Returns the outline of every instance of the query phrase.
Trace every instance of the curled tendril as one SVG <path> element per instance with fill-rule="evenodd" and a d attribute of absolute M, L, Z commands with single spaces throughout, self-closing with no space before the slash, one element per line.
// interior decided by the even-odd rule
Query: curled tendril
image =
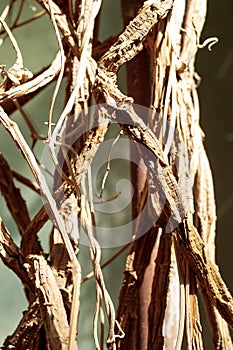
<path fill-rule="evenodd" d="M 203 44 L 198 44 L 198 48 L 202 49 L 203 48 L 207 46 L 209 51 L 212 51 L 212 47 L 216 44 L 217 44 L 219 40 L 218 39 L 217 37 L 209 37 L 211 38 L 206 38 L 208 39 L 204 40 Z"/>

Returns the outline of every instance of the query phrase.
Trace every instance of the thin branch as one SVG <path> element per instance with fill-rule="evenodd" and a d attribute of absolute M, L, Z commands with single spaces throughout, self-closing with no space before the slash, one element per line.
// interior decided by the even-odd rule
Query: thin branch
<path fill-rule="evenodd" d="M 33 79 L 13 88 L 12 88 L 5 92 L 0 94 L 0 104 L 6 103 L 10 100 L 13 101 L 11 100 L 17 99 L 25 95 L 33 92 L 45 86 L 53 80 L 57 75 L 60 71 L 61 67 L 61 62 L 60 53 L 58 53 L 49 68 L 44 71 L 38 76 Z"/>
<path fill-rule="evenodd" d="M 111 169 L 110 167 L 111 157 L 111 153 L 115 145 L 119 139 L 122 134 L 122 130 L 116 137 L 114 141 L 112 142 L 108 155 L 106 170 L 102 180 L 102 183 L 100 193 L 98 197 L 100 199 L 104 198 L 103 197 L 103 193 L 105 186 L 106 181 L 108 176 Z M 114 197 L 115 199 L 115 196 Z"/>
<path fill-rule="evenodd" d="M 1 12 L 1 17 L 4 21 L 5 19 L 9 13 L 13 5 L 13 3 L 17 0 L 11 0 L 10 3 L 11 4 L 6 5 L 2 13 Z M 1 28 L 1 24 L 0 26 Z"/>
<path fill-rule="evenodd" d="M 23 60 L 21 52 L 18 46 L 17 42 L 14 37 L 11 31 L 4 20 L 0 17 L 0 21 L 2 24 L 9 37 L 9 38 L 16 53 L 16 59 L 15 66 L 18 66 L 19 68 L 23 68 Z"/>
<path fill-rule="evenodd" d="M 25 259 L 21 254 L 18 247 L 17 246 L 13 241 L 3 222 L 1 218 L 0 219 L 0 243 L 1 245 L 0 256 L 5 265 L 10 269 L 17 275 L 24 285 L 26 285 L 29 289 L 29 290 L 33 292 L 33 289 L 31 285 L 31 281 L 29 277 L 24 264 L 25 264 Z"/>
<path fill-rule="evenodd" d="M 19 23 L 13 24 L 15 25 L 10 27 L 11 30 L 16 29 L 23 26 L 28 24 L 38 19 L 46 14 L 46 12 L 47 11 L 43 10 L 39 12 L 33 16 L 33 17 Z M 1 30 L 0 34 L 4 33 Z"/>
<path fill-rule="evenodd" d="M 32 149 L 33 149 L 35 145 L 38 140 L 43 140 L 44 142 L 46 138 L 42 136 L 39 135 L 36 131 L 32 123 L 22 107 L 21 106 L 17 99 L 16 99 L 12 101 L 21 114 L 29 129 L 31 133 L 32 141 Z"/>
<path fill-rule="evenodd" d="M 0 119 L 3 125 L 12 137 L 16 144 L 19 148 L 27 161 L 36 180 L 41 189 L 41 194 L 46 201 L 47 205 L 54 220 L 61 233 L 63 239 L 72 263 L 74 264 L 74 270 L 76 266 L 76 256 L 69 238 L 66 232 L 65 228 L 64 223 L 58 212 L 56 204 L 53 197 L 50 192 L 47 184 L 43 175 L 40 170 L 40 169 L 32 152 L 27 144 L 16 123 L 9 119 L 9 118 L 0 106 Z"/>
<path fill-rule="evenodd" d="M 48 119 L 48 140 L 52 139 L 51 138 L 51 127 L 53 111 L 56 98 L 60 88 L 64 73 L 65 65 L 65 55 L 62 43 L 57 25 L 55 20 L 55 16 L 53 10 L 51 6 L 51 1 L 49 0 L 48 2 L 49 4 L 51 20 L 54 27 L 55 32 L 57 40 L 59 46 L 61 61 L 61 67 L 56 84 L 52 97 L 50 104 Z"/>
<path fill-rule="evenodd" d="M 46 85 L 51 83 L 56 77 L 59 72 L 59 70 L 56 72 L 54 72 L 52 79 L 46 82 L 46 84 L 40 86 L 36 89 L 31 92 L 29 91 L 30 92 L 25 91 L 17 100 L 19 104 L 21 107 L 32 99 L 43 90 Z M 12 114 L 17 108 L 14 99 L 6 98 L 5 99 L 2 95 L 3 99 L 0 103 L 0 104 L 4 110 L 5 110 L 8 115 Z M 34 79 L 38 77 L 42 74 L 46 72 L 50 67 L 49 65 L 48 67 L 44 68 L 34 75 Z M 43 80 L 43 76 L 41 80 L 42 82 Z M 23 88 L 22 84 L 21 87 Z"/>
<path fill-rule="evenodd" d="M 0 154 L 0 189 L 1 193 L 4 197 L 9 210 L 12 215 L 21 235 L 22 235 L 27 226 L 30 222 L 30 219 L 28 211 L 25 200 L 22 197 L 19 189 L 15 187 L 13 180 L 13 175 L 11 170 L 7 162 L 4 158 L 2 154 Z"/>
<path fill-rule="evenodd" d="M 37 183 L 32 181 L 29 179 L 25 177 L 21 174 L 15 171 L 12 171 L 12 174 L 15 179 L 26 186 L 31 189 L 35 192 L 40 195 L 40 189 Z"/>
<path fill-rule="evenodd" d="M 14 21 L 11 27 L 11 31 L 13 27 L 14 28 L 18 21 L 22 13 L 24 5 L 25 5 L 25 0 L 21 0 L 20 6 L 19 7 L 18 12 Z"/>
<path fill-rule="evenodd" d="M 37 234 L 46 223 L 49 219 L 49 218 L 48 214 L 44 205 L 40 209 L 31 221 L 24 232 L 21 242 L 21 249 L 22 253 L 26 256 L 31 253 L 36 240 Z"/>

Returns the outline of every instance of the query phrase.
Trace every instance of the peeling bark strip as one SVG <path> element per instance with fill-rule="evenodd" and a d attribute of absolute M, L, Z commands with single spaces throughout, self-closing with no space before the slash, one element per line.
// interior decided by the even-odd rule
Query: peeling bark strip
<path fill-rule="evenodd" d="M 199 234 L 193 224 L 189 221 L 185 220 L 182 230 L 182 236 L 179 234 L 179 239 L 184 248 L 183 250 L 186 257 L 196 274 L 201 284 L 206 288 L 213 303 L 227 323 L 233 328 L 233 299 L 216 267 L 207 257 L 204 249 L 205 245 Z M 176 180 L 170 168 L 167 164 L 160 144 L 155 135 L 149 130 L 147 133 L 147 129 L 143 122 L 135 113 L 131 108 L 131 113 L 129 113 L 131 107 L 125 105 L 123 110 L 124 116 L 126 116 L 130 119 L 125 123 L 134 124 L 136 122 L 139 126 L 132 127 L 122 123 L 122 116 L 118 121 L 128 136 L 140 143 L 141 143 L 153 153 L 155 158 L 159 160 L 163 170 L 163 176 L 167 186 L 162 189 L 166 194 L 170 206 L 169 211 L 173 212 L 177 219 L 183 222 L 182 216 L 185 212 L 184 211 L 185 206 L 180 197 L 180 191 Z M 152 164 L 148 164 L 149 169 L 153 173 L 155 168 Z M 168 189 L 171 195 L 170 197 L 168 194 Z M 108 117 L 112 117 L 110 113 Z M 128 109 L 127 113 L 124 112 Z M 162 179 L 161 183 L 164 183 Z"/>
<path fill-rule="evenodd" d="M 206 291 L 219 312 L 232 329 L 233 327 L 233 299 L 220 274 L 217 266 L 214 264 L 207 258 L 205 250 L 205 245 L 193 224 L 187 220 L 184 220 L 180 226 L 177 232 L 179 243 L 189 263 L 196 275 L 200 283 Z"/>
<path fill-rule="evenodd" d="M 165 316 L 165 312 L 168 300 L 169 294 L 169 286 L 171 277 L 172 259 L 172 237 L 169 233 L 169 235 L 164 235 L 161 237 L 158 254 L 156 261 L 152 290 L 152 295 L 153 297 L 150 304 L 148 312 L 149 312 L 148 318 L 154 321 L 149 324 L 149 332 L 150 336 L 148 340 L 148 349 L 162 349 L 164 345 L 164 339 L 165 337 L 163 327 L 164 320 Z M 160 306 L 158 309 L 158 304 Z"/>
<path fill-rule="evenodd" d="M 38 298 L 39 302 L 40 312 L 43 323 L 45 327 L 46 335 L 48 342 L 50 348 L 60 350 L 67 349 L 69 340 L 69 327 L 66 312 L 64 306 L 62 297 L 54 276 L 51 270 L 44 257 L 35 255 L 30 257 L 29 258 L 29 273 L 34 280 L 36 294 Z"/>
<path fill-rule="evenodd" d="M 126 28 L 124 32 L 120 35 L 117 41 L 102 57 L 99 61 L 99 67 L 108 72 L 116 81 L 116 75 L 120 67 L 124 64 L 129 61 L 141 51 L 143 47 L 143 42 L 151 29 L 158 21 L 167 16 L 169 10 L 171 10 L 174 0 L 156 1 L 158 0 L 150 0 L 145 2 L 143 6 L 139 11 L 137 15 L 129 24 Z"/>
<path fill-rule="evenodd" d="M 8 350 L 6 349 L 24 350 L 33 349 L 36 343 L 36 339 L 42 326 L 42 321 L 39 308 L 39 303 L 38 299 L 29 305 L 28 310 L 25 311 L 21 320 L 13 335 L 7 337 L 3 345 L 2 349 Z"/>

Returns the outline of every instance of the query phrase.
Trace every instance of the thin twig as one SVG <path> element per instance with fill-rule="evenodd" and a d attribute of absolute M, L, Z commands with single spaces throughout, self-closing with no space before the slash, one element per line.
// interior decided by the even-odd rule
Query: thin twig
<path fill-rule="evenodd" d="M 61 63 L 61 67 L 56 84 L 52 97 L 50 104 L 48 119 L 48 140 L 52 139 L 51 138 L 52 130 L 51 132 L 51 127 L 53 111 L 54 106 L 57 95 L 59 91 L 64 74 L 65 64 L 65 55 L 63 47 L 58 28 L 56 22 L 53 10 L 51 5 L 51 1 L 49 0 L 48 2 L 50 10 L 50 14 L 52 22 L 55 32 L 60 51 Z"/>
<path fill-rule="evenodd" d="M 25 5 L 25 0 L 21 0 L 17 15 L 16 16 L 16 17 L 12 25 L 11 26 L 11 30 L 14 28 L 18 21 L 22 13 L 24 5 Z"/>
<path fill-rule="evenodd" d="M 69 255 L 71 260 L 75 266 L 76 260 L 76 256 L 73 249 L 72 245 L 67 234 L 65 230 L 64 223 L 61 218 L 57 210 L 57 207 L 54 199 L 51 194 L 47 184 L 44 177 L 30 148 L 27 144 L 16 123 L 9 119 L 9 118 L 0 106 L 0 120 L 4 127 L 9 132 L 16 144 L 19 148 L 27 161 L 36 180 L 38 184 L 41 189 L 41 194 L 45 199 L 50 210 L 54 220 L 61 233 Z"/>
<path fill-rule="evenodd" d="M 14 25 L 13 29 L 12 26 L 10 28 L 11 30 L 19 28 L 32 22 L 38 19 L 46 14 L 46 12 L 47 11 L 43 10 L 39 12 L 33 16 L 33 17 L 19 23 Z M 1 35 L 4 32 L 0 32 Z"/>
<path fill-rule="evenodd" d="M 53 61 L 49 67 L 36 77 L 33 79 L 29 81 L 25 82 L 19 86 L 12 88 L 5 92 L 0 94 L 0 103 L 2 104 L 8 102 L 6 101 L 17 99 L 25 95 L 33 92 L 45 86 L 53 80 L 57 75 L 60 71 L 61 67 L 60 61 L 61 63 L 60 53 L 58 53 Z"/>
<path fill-rule="evenodd" d="M 21 174 L 15 171 L 12 171 L 12 174 L 15 179 L 26 186 L 31 189 L 35 192 L 40 195 L 40 189 L 37 183 L 32 181 L 25 177 Z"/>
<path fill-rule="evenodd" d="M 98 197 L 100 199 L 102 199 L 102 197 L 105 186 L 106 181 L 110 171 L 110 167 L 111 155 L 113 149 L 115 145 L 119 139 L 123 132 L 122 130 L 117 136 L 113 142 L 112 143 L 108 154 L 108 158 L 107 162 L 106 171 L 103 178 L 102 182 L 101 189 L 100 193 Z"/>
<path fill-rule="evenodd" d="M 9 38 L 16 53 L 16 60 L 15 65 L 16 65 L 21 68 L 23 68 L 23 60 L 21 52 L 19 48 L 16 40 L 13 35 L 11 31 L 4 20 L 0 17 L 0 21 L 2 24 L 9 37 Z"/>
<path fill-rule="evenodd" d="M 37 141 L 38 140 L 45 141 L 46 138 L 42 136 L 39 135 L 36 131 L 29 118 L 20 104 L 16 98 L 13 102 L 21 114 L 29 129 L 31 133 L 32 141 L 32 149 L 33 149 Z"/>

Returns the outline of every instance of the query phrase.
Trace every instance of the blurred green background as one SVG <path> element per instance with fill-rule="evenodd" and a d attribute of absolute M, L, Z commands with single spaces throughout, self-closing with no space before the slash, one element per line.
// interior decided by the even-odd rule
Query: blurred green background
<path fill-rule="evenodd" d="M 214 175 L 218 214 L 217 235 L 217 260 L 223 276 L 229 287 L 233 292 L 232 254 L 233 238 L 231 220 L 233 213 L 233 117 L 233 46 L 232 41 L 233 27 L 232 22 L 233 2 L 225 0 L 221 2 L 209 1 L 207 21 L 202 36 L 202 41 L 211 36 L 219 37 L 219 43 L 214 47 L 211 53 L 206 48 L 199 52 L 197 62 L 197 72 L 203 78 L 199 90 L 201 109 L 201 124 L 206 136 L 205 143 Z M 57 50 L 57 46 L 53 30 L 46 16 L 37 21 L 17 29 L 14 33 L 24 57 L 24 65 L 34 73 L 49 64 L 54 57 Z M 14 274 L 10 271 L 0 261 L 0 345 L 8 334 L 12 333 L 21 318 L 23 311 L 27 306 L 21 284 Z M 79 344 L 81 349 L 93 349 L 92 330 L 92 317 L 95 305 L 95 294 L 93 281 L 87 281 L 82 288 L 82 305 L 80 319 Z M 100 41 L 116 34 L 122 29 L 122 24 L 120 12 L 120 0 L 104 0 L 100 24 Z M 40 134 L 45 135 L 47 126 L 43 123 L 47 120 L 49 104 L 54 85 L 52 84 L 38 96 L 24 107 Z M 0 126 L 0 150 L 8 161 L 12 169 L 22 173 L 32 179 L 32 176 L 23 158 L 6 132 Z M 125 255 L 119 258 L 104 271 L 106 282 L 116 306 L 117 298 L 121 284 Z M 15 60 L 15 54 L 8 40 L 0 48 L 0 64 L 6 64 L 6 68 L 11 67 Z M 21 188 L 24 196 L 30 204 L 30 216 L 34 215 L 42 204 L 40 198 L 22 185 L 16 184 Z M 19 236 L 2 198 L 0 196 L 1 215 L 6 225 L 18 244 Z M 80 255 L 84 275 L 91 270 L 88 249 L 83 245 Z M 41 9 L 34 1 L 26 0 L 23 18 L 27 18 Z M 14 113 L 12 117 L 19 125 L 30 145 L 30 135 L 22 118 L 19 113 Z M 50 231 L 49 223 L 39 234 L 46 251 L 48 246 L 48 235 Z M 61 111 L 64 96 L 60 94 L 55 107 L 55 115 Z M 114 253 L 116 249 L 103 249 L 103 261 Z M 207 330 L 205 338 L 205 349 L 213 349 Z M 37 144 L 36 149 L 37 156 L 40 157 L 43 151 L 43 144 Z M 0 13 L 10 1 L 0 0 Z M 125 89 L 122 77 L 120 83 L 121 88 Z"/>

